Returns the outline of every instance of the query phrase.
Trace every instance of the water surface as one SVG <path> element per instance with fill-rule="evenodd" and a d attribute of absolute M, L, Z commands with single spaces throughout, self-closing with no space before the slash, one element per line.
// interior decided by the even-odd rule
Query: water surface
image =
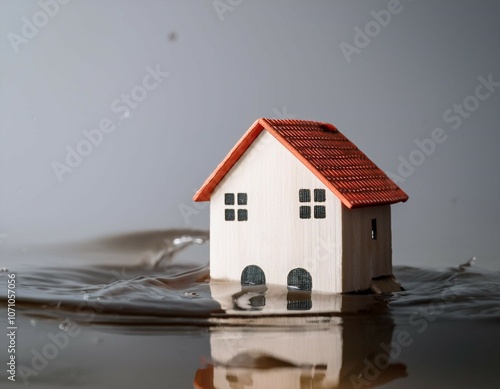
<path fill-rule="evenodd" d="M 192 388 L 194 384 L 205 388 L 349 388 L 372 387 L 397 388 L 500 388 L 500 274 L 457 259 L 457 264 L 447 269 L 424 269 L 416 267 L 395 267 L 394 272 L 406 291 L 386 296 L 363 295 L 291 294 L 284 287 L 268 285 L 266 290 L 242 289 L 237 283 L 221 285 L 210 283 L 206 249 L 208 233 L 176 230 L 130 234 L 70 245 L 32 248 L 20 258 L 17 248 L 7 252 L 10 265 L 0 275 L 1 289 L 7 290 L 7 274 L 16 273 L 16 307 L 18 326 L 16 384 L 9 382 L 5 370 L 0 373 L 1 387 L 29 384 L 37 388 L 79 387 L 84 388 Z M 2 361 L 7 360 L 7 340 L 3 338 L 0 350 Z M 205 251 L 188 251 L 196 247 Z M 6 320 L 5 308 L 1 317 Z"/>

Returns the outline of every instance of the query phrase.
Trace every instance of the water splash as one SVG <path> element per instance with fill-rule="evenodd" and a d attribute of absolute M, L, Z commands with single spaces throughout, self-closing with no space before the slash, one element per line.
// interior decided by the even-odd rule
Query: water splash
<path fill-rule="evenodd" d="M 395 317 L 406 317 L 413 312 L 423 309 L 431 309 L 439 304 L 439 315 L 446 317 L 473 318 L 500 318 L 500 273 L 488 271 L 472 265 L 477 261 L 473 258 L 455 268 L 444 270 L 421 269 L 412 267 L 394 267 L 395 274 L 406 290 L 387 297 L 365 296 L 346 296 L 321 294 L 309 300 L 293 298 L 279 286 L 269 285 L 264 292 L 244 291 L 234 294 L 222 288 L 222 295 L 213 296 L 214 290 L 209 283 L 208 258 L 198 259 L 198 265 L 189 264 L 178 260 L 178 254 L 190 247 L 206 244 L 209 238 L 208 231 L 170 230 L 124 234 L 67 246 L 61 264 L 71 255 L 80 252 L 91 252 L 98 257 L 111 252 L 117 255 L 134 254 L 137 260 L 127 265 L 120 263 L 116 265 L 88 265 L 76 267 L 32 268 L 17 272 L 17 305 L 29 312 L 32 317 L 50 317 L 75 321 L 87 321 L 90 317 L 93 322 L 122 324 L 139 323 L 211 323 L 214 317 L 221 319 L 250 311 L 258 315 L 262 305 L 282 304 L 275 299 L 285 299 L 285 316 L 292 313 L 286 311 L 286 298 L 292 299 L 287 303 L 296 309 L 306 310 L 298 314 L 322 316 L 352 314 L 358 312 L 388 312 Z M 222 309 L 225 300 L 234 301 L 231 310 Z M 336 301 L 339 309 L 334 310 L 329 308 Z M 0 282 L 6 282 L 3 276 Z"/>
<path fill-rule="evenodd" d="M 459 266 L 459 270 L 464 271 L 465 271 L 467 267 L 471 267 L 475 264 L 476 260 L 476 257 L 472 257 L 466 262 L 460 265 Z"/>
<path fill-rule="evenodd" d="M 154 268 L 159 269 L 165 268 L 170 260 L 178 253 L 188 247 L 195 244 L 200 245 L 206 243 L 208 240 L 208 234 L 201 236 L 196 236 L 184 235 L 179 237 L 172 240 L 165 240 L 165 247 L 159 251 L 153 256 L 150 259 Z"/>

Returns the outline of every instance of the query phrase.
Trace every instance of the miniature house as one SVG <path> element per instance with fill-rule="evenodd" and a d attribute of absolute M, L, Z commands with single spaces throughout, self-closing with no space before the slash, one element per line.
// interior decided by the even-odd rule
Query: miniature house
<path fill-rule="evenodd" d="M 242 285 L 259 285 L 267 283 L 287 285 L 292 289 L 337 293 L 368 290 L 378 283 L 390 291 L 400 288 L 392 277 L 391 218 L 390 204 L 407 201 L 408 196 L 380 169 L 363 153 L 331 124 L 304 120 L 283 120 L 262 118 L 257 120 L 229 153 L 194 196 L 194 201 L 210 201 L 210 273 L 213 280 L 241 280 Z"/>

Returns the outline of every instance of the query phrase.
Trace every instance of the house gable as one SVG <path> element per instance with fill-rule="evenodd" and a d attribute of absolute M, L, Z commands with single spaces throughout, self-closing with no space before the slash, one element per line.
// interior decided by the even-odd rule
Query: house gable
<path fill-rule="evenodd" d="M 331 124 L 304 120 L 289 120 L 267 119 L 262 118 L 256 121 L 209 177 L 194 197 L 194 201 L 208 201 L 214 189 L 246 151 L 264 129 L 287 149 L 331 191 L 338 197 L 347 208 L 355 208 L 369 206 L 391 204 L 407 200 L 408 196 L 381 170 L 363 153 Z"/>
<path fill-rule="evenodd" d="M 264 130 L 212 192 L 210 212 L 210 228 L 212 239 L 210 245 L 211 275 L 214 279 L 239 280 L 246 266 L 258 266 L 264 271 L 266 283 L 287 284 L 287 277 L 293 269 L 304 268 L 312 277 L 313 288 L 317 290 L 333 290 L 341 293 L 341 202 L 328 188 L 270 134 Z M 234 209 L 235 216 L 240 208 L 245 208 L 249 214 L 246 221 L 225 220 L 225 210 Z M 238 193 L 246 193 L 248 202 L 244 207 L 237 204 Z M 300 201 L 300 189 L 310 191 L 310 201 Z M 301 219 L 301 207 L 310 207 L 310 219 Z M 234 194 L 234 204 L 226 204 L 226 194 Z M 315 212 L 316 207 L 322 207 L 322 212 Z"/>

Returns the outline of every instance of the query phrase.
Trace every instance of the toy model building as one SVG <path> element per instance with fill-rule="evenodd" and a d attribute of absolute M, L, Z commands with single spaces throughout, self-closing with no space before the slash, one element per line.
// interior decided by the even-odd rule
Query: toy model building
<path fill-rule="evenodd" d="M 363 153 L 331 124 L 304 120 L 283 120 L 262 118 L 257 120 L 229 153 L 194 196 L 194 201 L 211 201 L 210 218 L 210 273 L 213 280 L 241 280 L 243 285 L 284 284 L 293 289 L 338 293 L 369 290 L 387 292 L 401 290 L 392 275 L 391 222 L 390 204 L 407 201 L 408 196 Z"/>

